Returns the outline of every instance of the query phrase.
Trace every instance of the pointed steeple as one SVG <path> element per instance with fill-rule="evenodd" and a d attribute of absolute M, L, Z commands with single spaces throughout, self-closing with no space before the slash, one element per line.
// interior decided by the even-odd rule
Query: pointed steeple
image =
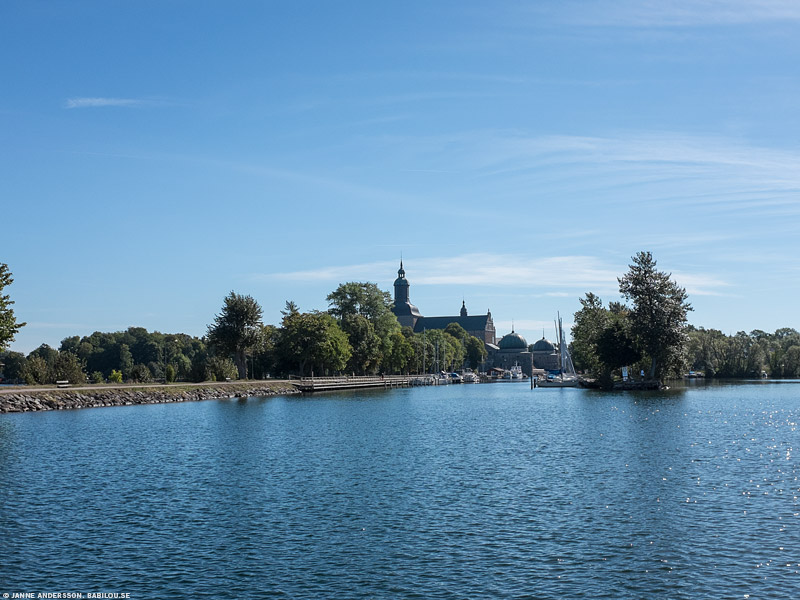
<path fill-rule="evenodd" d="M 465 317 L 468 316 L 467 310 L 465 306 L 465 302 L 462 298 L 462 306 L 460 311 L 460 315 L 461 317 Z"/>
<path fill-rule="evenodd" d="M 409 284 L 405 277 L 405 272 L 403 266 L 402 258 L 401 257 L 400 266 L 398 273 L 398 277 L 394 283 L 394 288 L 395 292 L 394 294 L 395 306 L 409 302 Z"/>

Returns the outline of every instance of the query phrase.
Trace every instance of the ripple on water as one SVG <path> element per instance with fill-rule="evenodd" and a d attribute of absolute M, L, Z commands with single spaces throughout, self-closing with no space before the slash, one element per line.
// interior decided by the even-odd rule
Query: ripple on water
<path fill-rule="evenodd" d="M 800 549 L 796 426 L 800 410 L 795 386 L 735 386 L 691 389 L 667 394 L 607 395 L 581 390 L 530 390 L 521 384 L 417 389 L 299 398 L 257 399 L 0 416 L 0 539 L 4 540 L 0 582 L 9 590 L 128 590 L 137 597 L 435 598 L 700 597 L 785 597 L 786 590 L 797 589 Z"/>

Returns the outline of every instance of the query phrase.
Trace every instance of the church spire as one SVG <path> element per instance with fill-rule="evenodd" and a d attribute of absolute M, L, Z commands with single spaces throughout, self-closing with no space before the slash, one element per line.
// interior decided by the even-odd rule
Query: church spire
<path fill-rule="evenodd" d="M 462 306 L 460 311 L 460 315 L 461 317 L 465 317 L 468 316 L 467 310 L 465 304 L 465 302 L 462 298 Z"/>

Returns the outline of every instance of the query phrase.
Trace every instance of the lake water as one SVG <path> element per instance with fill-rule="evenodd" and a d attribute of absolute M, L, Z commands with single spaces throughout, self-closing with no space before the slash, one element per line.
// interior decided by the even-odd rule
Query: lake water
<path fill-rule="evenodd" d="M 258 398 L 11 415 L 0 415 L 0 593 L 129 593 L 131 598 L 790 598 L 800 598 L 800 483 L 798 479 L 800 383 L 698 386 L 646 394 L 609 394 L 577 389 L 529 389 L 528 383 L 497 383 L 302 397 Z"/>

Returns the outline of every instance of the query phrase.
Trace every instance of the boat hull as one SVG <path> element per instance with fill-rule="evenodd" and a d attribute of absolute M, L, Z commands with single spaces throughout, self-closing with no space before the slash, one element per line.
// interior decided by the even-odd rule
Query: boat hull
<path fill-rule="evenodd" d="M 579 387 L 579 381 L 576 379 L 568 379 L 564 380 L 556 379 L 552 379 L 550 380 L 541 380 L 537 382 L 537 387 L 546 388 L 556 388 L 575 387 Z"/>

